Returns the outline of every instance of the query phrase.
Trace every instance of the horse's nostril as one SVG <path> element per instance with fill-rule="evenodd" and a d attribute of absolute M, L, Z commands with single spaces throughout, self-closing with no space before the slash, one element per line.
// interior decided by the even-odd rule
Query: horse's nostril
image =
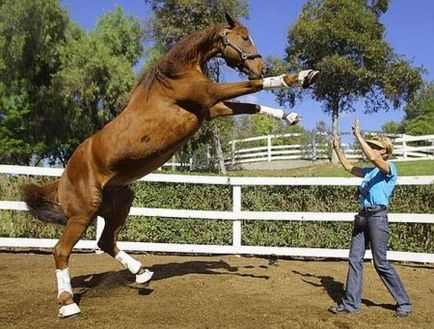
<path fill-rule="evenodd" d="M 261 71 L 262 78 L 265 77 L 266 73 L 266 69 L 264 67 Z"/>

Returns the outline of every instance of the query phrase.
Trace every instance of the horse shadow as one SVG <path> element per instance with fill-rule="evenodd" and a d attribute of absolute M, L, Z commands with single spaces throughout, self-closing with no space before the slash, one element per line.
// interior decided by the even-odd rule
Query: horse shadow
<path fill-rule="evenodd" d="M 336 281 L 333 277 L 329 276 L 324 276 L 316 275 L 309 273 L 303 273 L 293 270 L 292 272 L 299 275 L 303 277 L 302 281 L 313 286 L 318 287 L 323 287 L 323 288 L 335 303 L 340 304 L 345 294 L 344 283 Z M 362 298 L 361 303 L 368 307 L 379 307 L 390 310 L 395 310 L 396 306 L 391 304 L 376 303 L 368 299 Z M 319 279 L 319 283 L 314 282 L 305 278 Z"/>
<path fill-rule="evenodd" d="M 148 287 L 150 283 L 156 281 L 163 280 L 175 277 L 194 274 L 209 275 L 230 275 L 253 278 L 257 279 L 268 280 L 270 276 L 262 275 L 257 275 L 246 273 L 239 273 L 239 268 L 230 265 L 222 260 L 219 261 L 189 261 L 181 263 L 174 262 L 163 264 L 157 264 L 146 268 L 155 273 L 154 274 L 151 281 L 145 284 L 137 284 L 134 277 L 128 270 L 110 271 L 101 273 L 78 276 L 71 279 L 71 283 L 74 288 L 74 302 L 79 304 L 82 298 L 92 292 L 99 288 L 115 289 L 119 287 L 127 286 L 138 291 L 138 295 L 149 295 L 154 291 Z"/>

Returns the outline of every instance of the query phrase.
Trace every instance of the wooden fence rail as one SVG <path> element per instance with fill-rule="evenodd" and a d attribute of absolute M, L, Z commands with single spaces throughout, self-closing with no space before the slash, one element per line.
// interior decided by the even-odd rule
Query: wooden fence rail
<path fill-rule="evenodd" d="M 267 135 L 237 140 L 234 140 L 229 143 L 232 149 L 231 154 L 224 159 L 227 165 L 235 165 L 245 163 L 284 160 L 317 160 L 329 158 L 331 151 L 325 139 L 325 134 L 308 135 L 299 133 L 291 133 L 279 135 Z M 393 161 L 428 160 L 434 160 L 434 135 L 413 136 L 405 135 L 392 135 L 394 146 L 394 154 L 392 158 Z M 342 147 L 348 158 L 356 160 L 361 159 L 361 153 L 354 144 L 348 143 L 342 143 Z M 305 138 L 309 135 L 310 141 L 305 143 L 300 143 L 300 138 Z M 251 145 L 249 148 L 243 145 Z"/>
<path fill-rule="evenodd" d="M 347 258 L 349 249 L 302 248 L 280 247 L 248 246 L 242 245 L 242 235 L 241 222 L 245 220 L 313 221 L 351 221 L 355 213 L 339 212 L 299 212 L 255 211 L 243 210 L 241 206 L 242 194 L 242 187 L 247 186 L 275 185 L 280 186 L 314 185 L 333 186 L 351 186 L 360 184 L 360 178 L 301 177 L 293 178 L 269 177 L 227 177 L 151 174 L 144 177 L 139 181 L 153 182 L 201 184 L 227 185 L 232 187 L 232 211 L 192 210 L 184 209 L 141 208 L 135 207 L 131 209 L 129 216 L 154 216 L 172 218 L 196 218 L 206 220 L 219 219 L 232 221 L 232 245 L 207 245 L 185 244 L 129 242 L 123 241 L 118 243 L 122 249 L 135 251 L 224 254 L 246 254 L 335 258 Z M 0 237 L 0 247 L 27 248 L 52 248 L 58 240 L 52 239 L 44 239 L 5 237 Z M 0 165 L 0 174 L 11 175 L 31 175 L 59 177 L 64 169 Z M 434 214 L 422 214 L 392 213 L 388 215 L 390 222 L 434 224 Z M 420 253 L 389 251 L 388 256 L 389 260 L 408 261 L 426 263 L 434 263 L 434 254 L 428 253 Z M 414 176 L 412 177 L 398 177 L 398 185 L 425 185 L 434 183 L 434 176 Z M 74 249 L 97 249 L 97 241 L 104 226 L 104 220 L 97 218 L 96 240 L 81 240 Z M 17 201 L 0 200 L 0 210 L 27 211 L 25 203 Z M 372 254 L 367 250 L 366 258 L 372 258 Z"/>

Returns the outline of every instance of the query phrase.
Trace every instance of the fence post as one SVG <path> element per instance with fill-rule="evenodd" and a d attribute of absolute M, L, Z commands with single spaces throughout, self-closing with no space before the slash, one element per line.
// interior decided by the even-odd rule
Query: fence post
<path fill-rule="evenodd" d="M 231 158 L 232 167 L 236 166 L 235 165 L 235 153 L 236 145 L 235 147 L 236 142 L 237 141 L 233 140 L 232 147 L 232 160 Z"/>
<path fill-rule="evenodd" d="M 211 160 L 210 147 L 211 146 L 207 145 L 206 150 L 206 168 L 210 168 Z"/>
<path fill-rule="evenodd" d="M 404 134 L 402 136 L 402 141 L 403 157 L 405 159 L 407 159 L 407 145 L 406 136 L 408 135 Z"/>
<path fill-rule="evenodd" d="M 233 212 L 236 216 L 237 215 L 241 212 L 241 186 L 233 186 Z M 241 220 L 234 220 L 233 223 L 233 241 L 232 246 L 233 244 L 234 249 L 238 249 L 241 245 Z"/>
<path fill-rule="evenodd" d="M 434 156 L 434 139 L 431 140 L 432 150 L 432 156 Z"/>
<path fill-rule="evenodd" d="M 314 131 L 313 130 L 312 137 L 312 156 L 311 160 L 314 161 L 318 160 L 317 159 L 317 155 L 316 142 L 316 134 L 318 134 Z"/>
<path fill-rule="evenodd" d="M 271 137 L 269 134 L 267 137 L 267 148 L 268 158 L 268 162 L 271 162 L 272 158 L 271 150 L 272 144 L 271 146 L 272 142 Z"/>
<path fill-rule="evenodd" d="M 99 254 L 104 252 L 98 247 L 97 243 L 99 240 L 102 234 L 105 224 L 105 222 L 103 218 L 99 216 L 98 215 L 96 222 L 96 236 L 95 247 L 95 251 L 98 255 Z"/>

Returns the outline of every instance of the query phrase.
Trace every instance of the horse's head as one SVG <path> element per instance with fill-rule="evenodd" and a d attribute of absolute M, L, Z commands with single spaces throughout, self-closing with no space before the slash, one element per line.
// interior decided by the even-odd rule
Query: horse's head
<path fill-rule="evenodd" d="M 229 25 L 221 31 L 220 34 L 222 42 L 222 48 L 221 55 L 226 61 L 227 65 L 244 73 L 247 74 L 249 79 L 258 79 L 264 77 L 265 73 L 265 68 L 262 56 L 258 54 L 255 46 L 247 28 L 234 19 L 226 12 L 226 18 Z"/>

